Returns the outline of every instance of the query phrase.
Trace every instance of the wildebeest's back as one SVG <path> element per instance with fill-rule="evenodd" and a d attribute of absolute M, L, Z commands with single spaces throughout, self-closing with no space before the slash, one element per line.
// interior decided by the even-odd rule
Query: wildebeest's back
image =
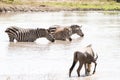
<path fill-rule="evenodd" d="M 86 52 L 93 56 L 93 58 L 95 54 L 94 53 L 94 52 L 92 48 L 92 45 L 90 44 L 83 49 L 85 49 L 84 52 Z"/>
<path fill-rule="evenodd" d="M 84 62 L 86 55 L 83 53 L 79 51 L 75 51 L 77 52 L 74 52 L 74 60 L 77 61 L 79 60 L 80 62 L 83 61 Z"/>

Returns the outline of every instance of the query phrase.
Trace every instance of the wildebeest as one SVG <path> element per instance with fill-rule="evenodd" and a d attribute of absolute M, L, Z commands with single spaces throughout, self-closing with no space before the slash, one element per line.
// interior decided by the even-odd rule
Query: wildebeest
<path fill-rule="evenodd" d="M 11 42 L 14 42 L 14 38 L 15 39 L 19 42 L 33 42 L 37 39 L 41 37 L 46 37 L 49 41 L 54 42 L 54 40 L 53 36 L 49 33 L 47 29 L 40 28 L 34 29 L 27 29 L 21 28 L 14 26 L 12 26 L 8 28 L 4 31 L 8 34 L 9 38 L 10 43 Z"/>
<path fill-rule="evenodd" d="M 87 48 L 85 52 L 82 52 L 78 51 L 74 52 L 74 56 L 73 63 L 69 71 L 69 77 L 71 77 L 71 73 L 74 67 L 79 60 L 79 66 L 77 70 L 78 77 L 80 77 L 80 71 L 84 63 L 85 69 L 85 74 L 88 75 L 86 74 L 90 72 L 91 65 L 92 61 L 95 65 L 93 72 L 94 75 L 96 68 L 97 64 L 96 61 L 98 57 L 98 56 L 97 54 L 95 58 L 95 55 L 91 47 L 91 45 L 89 45 L 85 48 Z"/>
<path fill-rule="evenodd" d="M 82 37 L 84 36 L 84 35 L 81 29 L 82 26 L 77 25 L 73 25 L 66 27 L 62 27 L 58 25 L 54 25 L 54 26 L 49 28 L 48 31 L 53 34 L 54 38 L 57 40 L 61 40 L 66 41 L 64 40 L 69 39 L 70 42 L 72 40 L 71 35 L 76 34 L 77 34 Z"/>

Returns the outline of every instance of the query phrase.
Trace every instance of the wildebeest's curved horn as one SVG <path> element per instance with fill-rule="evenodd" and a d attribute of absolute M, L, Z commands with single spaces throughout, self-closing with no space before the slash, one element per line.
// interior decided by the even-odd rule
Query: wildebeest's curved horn
<path fill-rule="evenodd" d="M 97 60 L 98 56 L 97 52 L 96 54 L 96 58 L 94 58 L 95 62 Z"/>

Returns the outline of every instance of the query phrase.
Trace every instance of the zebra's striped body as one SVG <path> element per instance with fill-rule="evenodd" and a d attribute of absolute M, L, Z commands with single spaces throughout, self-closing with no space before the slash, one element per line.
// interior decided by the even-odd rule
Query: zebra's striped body
<path fill-rule="evenodd" d="M 69 38 L 70 42 L 72 39 L 69 37 L 74 34 L 78 34 L 79 36 L 83 37 L 84 35 L 81 29 L 80 30 L 81 26 L 76 25 L 72 25 L 67 27 L 62 27 L 58 25 L 55 25 L 53 26 L 48 29 L 51 34 L 53 34 L 54 38 L 57 40 L 66 40 L 66 38 Z M 65 29 L 66 29 L 66 30 L 65 31 Z"/>
<path fill-rule="evenodd" d="M 52 42 L 54 42 L 54 39 L 52 35 L 48 33 L 49 32 L 45 29 L 42 28 L 38 29 L 40 28 L 34 29 L 28 29 L 20 28 L 13 26 L 8 28 L 4 31 L 8 34 L 9 38 L 10 43 L 11 42 L 14 42 L 14 38 L 15 39 L 19 42 L 33 42 L 37 39 L 41 37 L 45 37 Z"/>

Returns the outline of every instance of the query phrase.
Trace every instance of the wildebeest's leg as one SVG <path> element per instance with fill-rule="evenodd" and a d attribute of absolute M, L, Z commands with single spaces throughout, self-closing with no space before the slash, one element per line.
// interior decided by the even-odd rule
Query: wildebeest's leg
<path fill-rule="evenodd" d="M 87 64 L 87 70 L 88 76 L 90 74 L 91 68 L 91 64 Z"/>
<path fill-rule="evenodd" d="M 80 61 L 79 66 L 77 70 L 78 77 L 80 77 L 80 71 L 83 65 L 82 61 L 81 63 Z"/>
<path fill-rule="evenodd" d="M 72 65 L 69 71 L 69 77 L 71 77 L 71 73 L 73 69 L 77 62 L 77 60 L 74 60 Z"/>
<path fill-rule="evenodd" d="M 87 75 L 87 69 L 86 65 L 88 64 L 84 63 L 85 71 L 85 75 Z"/>
<path fill-rule="evenodd" d="M 93 73 L 94 74 L 96 69 L 97 63 L 95 62 L 94 61 L 95 65 Z"/>

